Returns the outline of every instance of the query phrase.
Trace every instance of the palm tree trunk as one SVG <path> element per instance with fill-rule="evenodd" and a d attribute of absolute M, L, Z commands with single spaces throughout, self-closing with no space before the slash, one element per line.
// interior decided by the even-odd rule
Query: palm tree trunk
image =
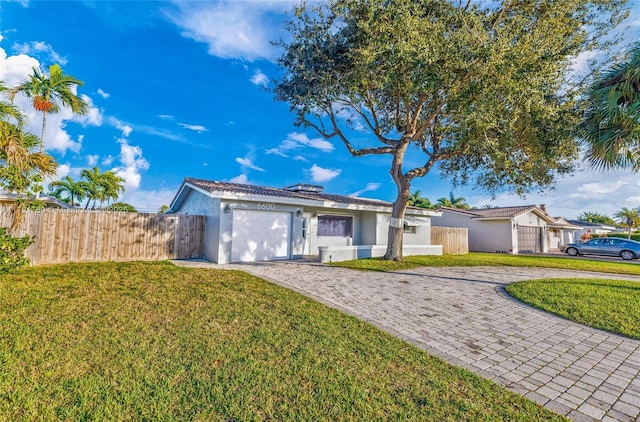
<path fill-rule="evenodd" d="M 44 151 L 44 142 L 46 126 L 46 118 L 47 114 L 46 111 L 43 111 L 43 121 L 42 126 L 41 139 L 40 152 L 43 153 Z"/>

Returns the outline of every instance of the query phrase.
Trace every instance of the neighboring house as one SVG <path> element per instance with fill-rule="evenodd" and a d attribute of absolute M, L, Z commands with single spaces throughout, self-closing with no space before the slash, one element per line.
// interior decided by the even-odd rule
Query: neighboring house
<path fill-rule="evenodd" d="M 589 235 L 593 237 L 603 236 L 607 234 L 620 231 L 616 226 L 601 223 L 597 223 L 589 222 L 578 220 L 568 220 L 569 223 L 575 226 L 580 227 L 580 231 L 576 235 L 576 241 L 581 241 L 581 237 L 585 234 Z"/>
<path fill-rule="evenodd" d="M 300 184 L 284 188 L 275 188 L 189 178 L 185 179 L 169 208 L 169 213 L 193 214 L 207 215 L 205 258 L 216 263 L 243 262 L 296 259 L 309 255 L 318 257 L 323 262 L 360 258 L 383 255 L 386 247 L 392 204 L 384 201 L 323 193 L 320 186 Z M 403 255 L 428 254 L 442 254 L 442 246 L 430 246 L 430 218 L 441 214 L 437 211 L 409 207 L 403 222 L 394 221 L 404 226 Z"/>
<path fill-rule="evenodd" d="M 438 208 L 442 212 L 442 216 L 434 216 L 432 220 L 434 226 L 456 227 L 466 227 L 468 231 L 468 242 L 470 251 L 507 253 L 540 253 L 559 249 L 561 245 L 573 241 L 575 232 L 580 229 L 561 218 L 553 217 L 546 213 L 546 206 L 527 205 L 525 206 L 489 208 L 483 209 L 458 209 L 442 207 Z"/>
<path fill-rule="evenodd" d="M 59 208 L 68 209 L 72 208 L 70 205 L 53 197 L 44 195 L 40 195 L 38 199 L 44 203 L 46 208 Z M 0 205 L 13 205 L 18 195 L 11 193 L 0 191 Z M 34 200 L 35 198 L 31 197 L 26 199 Z"/>

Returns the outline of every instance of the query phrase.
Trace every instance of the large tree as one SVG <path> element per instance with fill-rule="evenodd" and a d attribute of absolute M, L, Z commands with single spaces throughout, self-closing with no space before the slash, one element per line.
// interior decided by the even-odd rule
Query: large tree
<path fill-rule="evenodd" d="M 438 199 L 437 204 L 444 207 L 463 209 L 469 209 L 470 207 L 468 203 L 466 202 L 466 198 L 462 197 L 455 197 L 452 191 L 448 197 L 443 197 Z"/>
<path fill-rule="evenodd" d="M 638 226 L 640 222 L 640 214 L 638 209 L 631 209 L 624 207 L 613 215 L 618 221 L 622 225 L 626 226 L 628 231 L 628 237 L 630 240 L 632 228 Z"/>
<path fill-rule="evenodd" d="M 117 175 L 112 171 L 101 172 L 97 166 L 91 169 L 85 169 L 81 171 L 81 176 L 84 180 L 84 185 L 86 192 L 87 202 L 84 209 L 89 208 L 89 204 L 93 201 L 93 207 L 95 208 L 96 202 L 100 200 L 100 208 L 106 200 L 106 202 L 117 199 L 120 193 L 125 191 L 124 184 L 125 180 Z"/>
<path fill-rule="evenodd" d="M 75 92 L 76 87 L 85 85 L 83 81 L 79 80 L 72 76 L 64 74 L 62 69 L 58 64 L 49 65 L 49 74 L 48 76 L 36 68 L 33 68 L 33 74 L 19 85 L 10 90 L 10 97 L 12 101 L 15 98 L 16 94 L 21 92 L 31 100 L 34 108 L 43 114 L 40 150 L 44 151 L 44 144 L 47 114 L 56 113 L 60 110 L 58 103 L 65 107 L 70 108 L 73 113 L 80 114 L 86 114 L 88 110 L 88 104 L 80 97 Z"/>
<path fill-rule="evenodd" d="M 75 181 L 69 176 L 65 176 L 63 179 L 54 181 L 49 184 L 49 187 L 51 195 L 59 199 L 67 201 L 72 207 L 79 205 L 78 203 L 84 199 L 87 193 L 87 184 L 83 181 Z"/>
<path fill-rule="evenodd" d="M 586 211 L 578 216 L 578 220 L 588 222 L 605 224 L 615 226 L 616 222 L 610 217 L 606 215 L 596 212 Z"/>
<path fill-rule="evenodd" d="M 37 136 L 27 132 L 17 125 L 7 122 L 0 122 L 0 187 L 12 192 L 23 194 L 29 193 L 30 188 L 40 183 L 45 177 L 54 175 L 57 167 L 54 158 L 43 152 L 38 152 L 37 147 L 39 143 Z"/>
<path fill-rule="evenodd" d="M 569 129 L 576 126 L 577 90 L 566 84 L 571 61 L 581 52 L 601 46 L 599 38 L 624 17 L 623 0 L 523 1 L 491 2 L 487 7 L 479 3 L 435 0 L 333 0 L 297 7 L 288 28 L 290 37 L 278 43 L 285 49 L 279 60 L 284 75 L 274 83 L 276 98 L 289 104 L 298 117 L 297 124 L 313 129 L 326 138 L 338 138 L 353 156 L 386 155 L 390 157 L 390 174 L 398 189 L 390 221 L 386 259 L 401 259 L 402 224 L 413 178 L 426 176 L 438 164 L 441 176 L 452 179 L 454 185 L 472 182 L 490 192 L 510 190 L 520 193 L 553 184 L 557 175 L 571 172 L 579 148 Z"/>
<path fill-rule="evenodd" d="M 587 159 L 593 167 L 605 169 L 630 167 L 635 171 L 640 170 L 640 41 L 629 49 L 626 61 L 612 64 L 592 85 L 588 93 L 589 108 L 581 125 L 581 134 L 587 143 Z"/>

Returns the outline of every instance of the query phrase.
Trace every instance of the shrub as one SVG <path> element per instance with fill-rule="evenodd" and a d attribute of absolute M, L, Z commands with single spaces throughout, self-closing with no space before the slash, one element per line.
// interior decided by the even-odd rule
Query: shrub
<path fill-rule="evenodd" d="M 34 237 L 27 235 L 23 237 L 14 237 L 8 234 L 5 228 L 0 227 L 0 275 L 12 272 L 13 271 L 28 264 L 29 260 L 23 255 L 26 248 L 34 242 Z"/>
<path fill-rule="evenodd" d="M 605 236 L 609 237 L 613 237 L 626 239 L 628 238 L 628 234 L 626 233 L 610 233 Z M 640 241 L 640 234 L 636 233 L 632 233 L 631 236 L 631 240 L 633 240 Z"/>

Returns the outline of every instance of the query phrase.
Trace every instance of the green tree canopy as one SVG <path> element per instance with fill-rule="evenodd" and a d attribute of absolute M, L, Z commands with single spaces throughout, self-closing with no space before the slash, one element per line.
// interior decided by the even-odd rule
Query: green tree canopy
<path fill-rule="evenodd" d="M 613 215 L 620 224 L 625 226 L 628 230 L 628 238 L 632 237 L 631 236 L 631 232 L 633 227 L 637 227 L 640 223 L 640 214 L 638 209 L 631 209 L 624 207 Z"/>
<path fill-rule="evenodd" d="M 63 179 L 54 181 L 49 184 L 50 194 L 55 197 L 67 202 L 74 207 L 78 205 L 78 202 L 83 200 L 87 193 L 87 182 L 74 180 L 69 176 L 65 176 Z"/>
<path fill-rule="evenodd" d="M 19 85 L 10 90 L 10 97 L 12 101 L 17 93 L 22 93 L 31 100 L 34 108 L 43 113 L 42 130 L 40 141 L 40 147 L 42 152 L 44 148 L 44 144 L 47 113 L 56 113 L 60 110 L 58 103 L 69 108 L 76 114 L 86 114 L 88 110 L 88 104 L 80 97 L 74 93 L 74 88 L 78 86 L 83 86 L 84 82 L 77 79 L 72 76 L 64 74 L 62 69 L 58 64 L 49 65 L 49 77 L 37 68 L 33 68 L 33 74 Z"/>
<path fill-rule="evenodd" d="M 610 217 L 601 213 L 595 212 L 586 211 L 578 216 L 578 220 L 588 222 L 598 223 L 610 225 L 615 226 L 616 222 Z"/>
<path fill-rule="evenodd" d="M 97 166 L 91 169 L 85 169 L 81 171 L 81 176 L 84 180 L 87 200 L 85 207 L 86 210 L 92 201 L 95 209 L 96 202 L 100 201 L 100 208 L 106 202 L 117 199 L 120 193 L 124 192 L 124 179 L 118 176 L 112 171 L 101 172 Z"/>
<path fill-rule="evenodd" d="M 587 159 L 592 166 L 605 169 L 630 167 L 635 171 L 640 170 L 640 41 L 629 50 L 628 59 L 620 63 L 615 63 L 599 78 L 595 81 L 588 92 L 589 106 L 586 116 L 581 125 L 581 133 L 587 144 Z"/>
<path fill-rule="evenodd" d="M 462 197 L 455 197 L 452 191 L 448 197 L 443 197 L 438 199 L 437 204 L 444 207 L 463 209 L 469 209 L 470 207 L 468 203 L 466 203 L 466 198 Z"/>
<path fill-rule="evenodd" d="M 389 156 L 391 176 L 398 189 L 393 208 L 385 259 L 401 259 L 402 224 L 413 178 L 425 176 L 438 164 L 441 175 L 457 184 L 474 183 L 487 191 L 510 190 L 521 193 L 534 188 L 551 185 L 559 175 L 571 172 L 579 148 L 571 129 L 577 125 L 577 90 L 567 89 L 566 76 L 572 60 L 583 51 L 600 47 L 599 38 L 624 17 L 623 0 L 525 1 L 500 1 L 484 7 L 481 3 L 434 0 L 334 0 L 298 6 L 288 27 L 290 39 L 279 42 L 285 51 L 278 61 L 284 75 L 275 82 L 274 92 L 277 99 L 288 103 L 297 115 L 297 124 L 313 129 L 328 139 L 338 139 L 354 157 L 372 154 Z"/>
<path fill-rule="evenodd" d="M 422 208 L 430 209 L 434 208 L 434 206 L 429 199 L 421 196 L 421 192 L 422 191 L 418 190 L 409 196 L 408 205 L 417 207 Z"/>
<path fill-rule="evenodd" d="M 112 204 L 107 207 L 106 208 L 107 211 L 120 212 L 127 212 L 136 213 L 137 211 L 135 207 L 127 203 L 121 202 L 117 202 Z"/>

